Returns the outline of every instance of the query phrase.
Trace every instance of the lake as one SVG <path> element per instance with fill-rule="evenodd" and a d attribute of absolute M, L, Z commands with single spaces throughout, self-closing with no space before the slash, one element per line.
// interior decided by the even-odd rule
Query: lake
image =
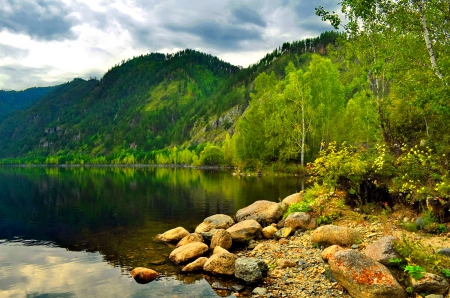
<path fill-rule="evenodd" d="M 214 282 L 226 282 L 220 278 L 199 274 L 181 274 L 180 267 L 170 262 L 168 256 L 174 247 L 155 240 L 155 236 L 177 226 L 182 226 L 191 231 L 208 216 L 220 213 L 234 216 L 237 210 L 247 206 L 257 200 L 277 201 L 302 189 L 304 182 L 300 177 L 253 177 L 233 176 L 231 171 L 203 170 L 186 168 L 130 167 L 106 167 L 0 167 L 0 297 L 212 297 L 228 297 L 232 292 L 213 290 L 210 284 Z M 136 283 L 129 273 L 133 267 L 149 267 L 165 276 L 146 285 Z"/>

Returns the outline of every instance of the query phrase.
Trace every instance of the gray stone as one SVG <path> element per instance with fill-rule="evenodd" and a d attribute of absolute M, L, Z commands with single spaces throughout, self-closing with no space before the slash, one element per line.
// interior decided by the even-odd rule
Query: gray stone
<path fill-rule="evenodd" d="M 417 293 L 444 294 L 446 293 L 449 287 L 449 283 L 441 276 L 429 273 L 424 273 L 424 275 L 421 279 L 417 280 L 411 277 L 409 280 L 412 287 L 416 293 Z"/>
<path fill-rule="evenodd" d="M 438 254 L 444 255 L 445 256 L 450 257 L 450 248 L 444 248 L 440 249 L 437 253 Z"/>
<path fill-rule="evenodd" d="M 253 294 L 260 295 L 264 295 L 268 292 L 267 291 L 265 288 L 260 287 L 256 287 L 252 292 Z"/>
<path fill-rule="evenodd" d="M 235 277 L 244 280 L 245 282 L 252 283 L 260 282 L 266 275 L 267 277 L 268 267 L 264 261 L 251 258 L 239 258 L 235 261 L 234 266 L 234 271 Z"/>
<path fill-rule="evenodd" d="M 232 226 L 226 230 L 226 231 L 230 233 L 231 236 L 233 241 L 240 242 L 246 242 L 260 235 L 262 230 L 262 229 L 261 225 L 255 220 L 252 219 L 248 220 L 242 221 Z"/>
<path fill-rule="evenodd" d="M 257 201 L 250 205 L 237 211 L 236 216 L 236 220 L 239 222 L 246 220 L 252 219 L 263 225 L 266 225 L 271 223 L 278 222 L 285 212 L 280 203 L 273 202 L 264 200 L 259 200 L 261 201 Z"/>
<path fill-rule="evenodd" d="M 295 230 L 301 229 L 304 230 L 312 229 L 316 228 L 316 220 L 311 217 L 311 215 L 305 212 L 294 212 L 290 214 L 289 214 L 287 218 L 285 220 L 284 227 L 289 227 Z"/>
<path fill-rule="evenodd" d="M 424 220 L 420 217 L 418 217 L 415 221 L 416 226 L 420 229 L 422 229 L 425 225 L 425 224 Z"/>
<path fill-rule="evenodd" d="M 395 250 L 395 245 L 398 241 L 396 237 L 392 236 L 387 236 L 380 239 L 367 246 L 364 253 L 369 257 L 387 266 L 391 264 L 389 260 L 393 258 L 402 259 L 404 258 Z"/>
<path fill-rule="evenodd" d="M 204 220 L 201 224 L 196 227 L 195 232 L 200 234 L 206 232 L 208 232 L 214 229 L 226 229 L 233 225 L 234 221 L 230 216 L 222 214 L 217 214 L 208 217 L 204 219 Z"/>

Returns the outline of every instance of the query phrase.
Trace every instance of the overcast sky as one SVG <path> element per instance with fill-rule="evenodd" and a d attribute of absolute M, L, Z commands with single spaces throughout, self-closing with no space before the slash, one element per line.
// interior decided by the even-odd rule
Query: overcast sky
<path fill-rule="evenodd" d="M 93 77 L 100 78 L 110 68 L 124 59 L 151 52 L 170 53 L 189 48 L 212 54 L 227 62 L 245 67 L 256 62 L 284 42 L 302 39 L 315 36 L 333 28 L 315 15 L 314 7 L 321 5 L 328 10 L 339 10 L 337 4 L 339 0 L 168 0 L 161 1 L 152 0 L 0 0 L 0 89 L 20 90 L 35 86 L 50 86 L 69 81 L 76 77 L 86 78 Z"/>

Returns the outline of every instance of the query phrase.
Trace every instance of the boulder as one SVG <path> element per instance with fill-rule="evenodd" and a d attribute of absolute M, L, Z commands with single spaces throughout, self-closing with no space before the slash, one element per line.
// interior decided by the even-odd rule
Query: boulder
<path fill-rule="evenodd" d="M 262 225 L 266 225 L 271 223 L 278 222 L 283 215 L 285 211 L 279 203 L 263 200 L 255 202 L 252 204 L 244 208 L 237 211 L 236 216 L 236 221 L 239 222 L 252 219 L 255 220 Z"/>
<path fill-rule="evenodd" d="M 184 245 L 195 242 L 199 242 L 204 243 L 203 238 L 200 234 L 194 233 L 192 233 L 184 237 L 180 240 L 176 246 L 177 247 L 183 246 Z"/>
<path fill-rule="evenodd" d="M 445 256 L 450 257 L 450 248 L 444 248 L 440 249 L 438 252 L 437 250 L 437 254 L 440 254 Z"/>
<path fill-rule="evenodd" d="M 220 252 L 215 254 L 214 254 L 208 259 L 203 268 L 203 270 L 209 272 L 213 274 L 228 275 L 234 275 L 234 264 L 237 256 L 231 253 L 227 252 Z"/>
<path fill-rule="evenodd" d="M 297 193 L 290 195 L 286 197 L 282 200 L 282 203 L 287 205 L 288 206 L 289 206 L 295 203 L 300 203 L 302 201 L 303 197 L 303 192 L 298 192 L 300 193 Z"/>
<path fill-rule="evenodd" d="M 358 230 L 351 228 L 344 227 L 333 225 L 325 225 L 320 227 L 313 231 L 311 235 L 311 239 L 312 243 L 319 244 L 326 244 L 331 245 L 335 244 L 343 246 L 349 246 L 353 244 L 358 240 L 362 239 L 362 235 Z"/>
<path fill-rule="evenodd" d="M 209 258 L 203 257 L 201 257 L 183 267 L 182 270 L 184 272 L 202 271 L 204 266 L 204 265 L 208 259 Z"/>
<path fill-rule="evenodd" d="M 253 283 L 262 282 L 263 278 L 267 276 L 268 268 L 267 264 L 264 261 L 256 259 L 243 257 L 244 258 L 239 258 L 235 261 L 234 266 L 234 271 L 235 277 L 243 280 L 248 283 Z"/>
<path fill-rule="evenodd" d="M 213 250 L 213 254 L 224 253 L 229 253 L 229 251 L 219 246 L 216 246 Z"/>
<path fill-rule="evenodd" d="M 294 212 L 290 214 L 289 214 L 285 220 L 284 227 L 289 227 L 293 229 L 294 230 L 302 229 L 303 230 L 307 230 L 316 228 L 317 224 L 316 225 L 316 220 L 311 217 L 311 215 L 305 212 Z"/>
<path fill-rule="evenodd" d="M 345 288 L 349 292 L 352 297 L 379 298 L 389 297 L 406 298 L 407 296 L 406 292 L 392 275 L 387 267 L 356 250 L 347 249 L 335 252 L 328 260 L 331 272 L 339 284 Z"/>
<path fill-rule="evenodd" d="M 387 266 L 391 264 L 389 260 L 392 258 L 396 258 L 403 259 L 403 258 L 396 250 L 394 245 L 398 241 L 396 237 L 392 236 L 387 236 L 380 239 L 367 246 L 364 252 L 367 256 Z"/>
<path fill-rule="evenodd" d="M 411 285 L 415 293 L 441 294 L 442 295 L 446 293 L 449 287 L 449 283 L 441 276 L 425 272 L 423 277 L 421 279 L 417 280 L 411 277 L 409 279 Z"/>
<path fill-rule="evenodd" d="M 328 261 L 331 256 L 335 253 L 340 250 L 343 250 L 343 248 L 337 245 L 333 245 L 324 249 L 321 254 L 322 258 L 324 261 Z"/>
<path fill-rule="evenodd" d="M 245 220 L 238 223 L 232 226 L 226 230 L 226 231 L 230 233 L 231 236 L 233 241 L 240 242 L 245 242 L 250 240 L 256 237 L 261 233 L 262 229 L 261 225 L 255 220 L 251 219 L 249 220 Z"/>
<path fill-rule="evenodd" d="M 210 248 L 213 249 L 217 246 L 219 246 L 225 249 L 227 249 L 231 248 L 232 244 L 232 238 L 230 234 L 230 233 L 223 229 L 217 229 L 217 231 L 213 236 L 211 240 Z"/>
<path fill-rule="evenodd" d="M 172 251 L 170 255 L 169 256 L 170 260 L 178 264 L 186 262 L 201 256 L 202 255 L 206 252 L 208 251 L 208 247 L 206 244 L 198 242 L 194 242 L 179 247 Z"/>
<path fill-rule="evenodd" d="M 201 233 L 208 232 L 214 229 L 226 229 L 233 225 L 235 223 L 233 219 L 230 216 L 222 214 L 218 214 L 207 217 L 204 220 L 201 224 L 196 227 L 195 232 L 201 234 Z"/>
<path fill-rule="evenodd" d="M 160 276 L 156 271 L 143 267 L 135 267 L 131 272 L 132 277 L 134 278 L 136 282 L 143 284 L 148 283 L 154 280 Z"/>
<path fill-rule="evenodd" d="M 279 230 L 274 234 L 274 238 L 278 239 L 283 238 L 287 238 L 293 231 L 293 229 L 289 227 L 284 227 Z"/>
<path fill-rule="evenodd" d="M 262 229 L 262 234 L 264 238 L 269 239 L 273 238 L 273 235 L 279 230 L 276 227 L 272 226 L 268 226 Z"/>
<path fill-rule="evenodd" d="M 157 238 L 165 242 L 177 242 L 179 241 L 186 236 L 187 236 L 190 234 L 187 230 L 182 227 L 178 227 L 167 231 L 164 233 L 157 236 Z"/>
<path fill-rule="evenodd" d="M 216 229 L 212 229 L 212 230 L 205 232 L 200 233 L 200 234 L 204 240 L 211 241 L 212 239 L 212 238 L 217 231 Z"/>

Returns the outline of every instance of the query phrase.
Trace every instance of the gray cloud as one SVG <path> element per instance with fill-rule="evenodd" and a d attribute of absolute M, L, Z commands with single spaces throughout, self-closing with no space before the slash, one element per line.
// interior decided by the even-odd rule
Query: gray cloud
<path fill-rule="evenodd" d="M 71 49 L 79 48 L 79 41 L 91 56 L 84 60 L 97 65 L 89 65 L 81 58 L 74 70 L 62 69 L 43 53 L 41 57 L 31 45 L 27 49 L 17 42 L 9 44 L 6 40 L 0 40 L 0 88 L 24 88 L 34 86 L 44 86 L 67 81 L 75 77 L 99 76 L 116 63 L 125 58 L 124 53 L 143 54 L 148 52 L 171 51 L 187 48 L 192 48 L 219 56 L 237 60 L 227 62 L 244 65 L 253 63 L 283 43 L 315 36 L 333 28 L 314 14 L 314 7 L 322 5 L 329 10 L 339 10 L 337 4 L 339 0 L 319 0 L 315 1 L 301 0 L 228 0 L 220 1 L 200 0 L 192 1 L 170 0 L 161 1 L 151 0 L 133 0 L 123 1 L 119 4 L 114 0 L 93 1 L 94 5 L 74 0 L 67 1 L 53 0 L 0 0 L 0 33 L 5 31 L 27 35 L 35 42 L 45 43 L 45 47 L 59 46 L 51 52 L 60 51 L 59 61 L 70 61 L 79 56 L 73 53 Z M 30 57 L 43 58 L 32 65 L 46 65 L 38 69 L 22 64 Z M 117 36 L 117 41 L 111 41 L 105 36 Z M 64 72 L 61 78 L 49 75 Z"/>
<path fill-rule="evenodd" d="M 28 54 L 30 50 L 26 49 L 22 49 L 8 45 L 0 43 L 0 59 L 8 57 L 16 59 L 20 59 L 26 57 Z"/>
<path fill-rule="evenodd" d="M 246 28 L 239 26 L 227 24 L 224 24 L 212 21 L 207 21 L 189 26 L 182 27 L 180 26 L 167 26 L 168 29 L 175 32 L 184 32 L 198 37 L 205 43 L 210 46 L 217 47 L 224 49 L 228 49 L 237 50 L 241 48 L 241 42 L 246 41 L 256 41 L 262 39 L 260 32 L 258 30 L 250 28 Z"/>
<path fill-rule="evenodd" d="M 241 22 L 244 23 L 248 23 L 258 25 L 256 26 L 266 27 L 267 23 L 266 22 L 261 16 L 260 14 L 246 7 L 241 7 L 233 10 L 233 15 L 236 19 L 236 20 Z"/>
<path fill-rule="evenodd" d="M 36 2 L 24 2 L 11 0 L 7 0 L 6 6 L 0 7 L 0 28 L 16 33 L 21 33 L 26 34 L 36 39 L 49 40 L 60 40 L 73 38 L 75 37 L 71 29 L 76 21 L 68 16 L 69 10 L 58 1 L 48 0 L 40 0 Z"/>

